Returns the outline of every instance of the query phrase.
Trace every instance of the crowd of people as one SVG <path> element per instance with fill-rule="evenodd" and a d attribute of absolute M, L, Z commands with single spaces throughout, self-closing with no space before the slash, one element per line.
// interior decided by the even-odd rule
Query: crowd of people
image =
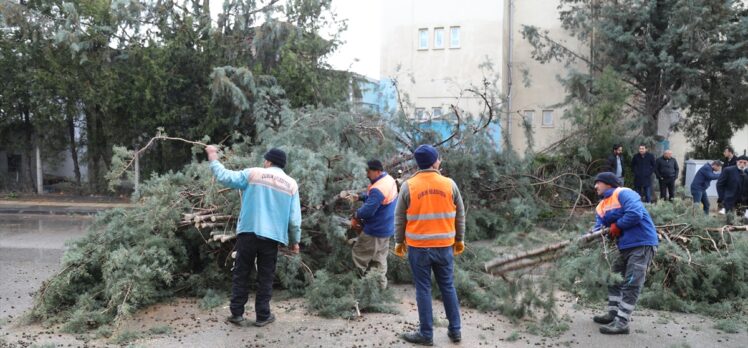
<path fill-rule="evenodd" d="M 729 223 L 733 223 L 734 216 L 739 216 L 748 220 L 748 214 L 745 210 L 748 206 L 748 156 L 744 155 L 738 156 L 732 147 L 726 147 L 723 152 L 724 158 L 719 160 L 711 160 L 697 170 L 689 187 L 692 198 L 695 204 L 700 204 L 705 214 L 710 212 L 711 207 L 707 191 L 713 181 L 717 181 L 716 186 L 718 197 L 717 202 L 720 206 L 719 213 L 728 215 Z M 661 156 L 657 158 L 651 153 L 646 145 L 642 144 L 627 166 L 624 158 L 622 145 L 615 144 L 607 161 L 605 170 L 614 174 L 621 186 L 624 186 L 627 170 L 631 171 L 633 178 L 633 190 L 639 194 L 643 202 L 650 204 L 653 200 L 652 190 L 653 182 L 653 177 L 657 179 L 659 188 L 659 200 L 672 201 L 675 196 L 675 189 L 680 170 L 678 162 L 673 156 L 672 150 L 665 150 Z"/>

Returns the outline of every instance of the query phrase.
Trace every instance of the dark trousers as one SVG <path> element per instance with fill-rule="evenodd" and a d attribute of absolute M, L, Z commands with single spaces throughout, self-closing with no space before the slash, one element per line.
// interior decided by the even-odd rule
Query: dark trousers
<path fill-rule="evenodd" d="M 647 269 L 653 258 L 656 252 L 656 247 L 652 246 L 641 246 L 622 250 L 612 266 L 613 273 L 619 273 L 623 278 L 623 282 L 612 284 L 608 286 L 608 311 L 615 311 L 617 315 L 621 320 L 628 321 L 638 299 L 641 290 L 646 278 Z"/>
<path fill-rule="evenodd" d="M 660 192 L 660 199 L 672 201 L 675 195 L 675 178 L 666 178 L 659 180 Z"/>
<path fill-rule="evenodd" d="M 256 265 L 257 273 L 257 287 L 255 301 L 256 320 L 261 321 L 268 319 L 271 313 L 269 304 L 271 299 L 274 276 L 278 251 L 278 242 L 256 236 L 254 233 L 239 233 L 235 247 L 236 257 L 234 263 L 232 279 L 232 295 L 230 305 L 231 315 L 240 316 L 244 314 L 244 306 L 248 300 L 249 290 L 249 278 Z"/>
<path fill-rule="evenodd" d="M 641 197 L 643 202 L 648 203 L 652 202 L 651 201 L 651 183 L 645 186 L 643 185 L 635 185 L 634 189 Z"/>

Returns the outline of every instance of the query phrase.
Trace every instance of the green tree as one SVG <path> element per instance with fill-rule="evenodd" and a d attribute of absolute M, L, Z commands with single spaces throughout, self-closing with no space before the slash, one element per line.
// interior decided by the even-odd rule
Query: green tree
<path fill-rule="evenodd" d="M 591 87 L 590 82 L 600 74 L 605 67 L 611 67 L 634 92 L 627 105 L 644 123 L 642 130 L 645 136 L 655 135 L 657 119 L 664 108 L 696 108 L 688 115 L 698 115 L 684 124 L 691 126 L 697 124 L 712 136 L 729 138 L 734 130 L 748 124 L 748 119 L 741 113 L 732 113 L 714 106 L 718 104 L 742 105 L 738 99 L 744 99 L 746 75 L 745 67 L 746 17 L 744 6 L 740 1 L 724 0 L 667 0 L 645 1 L 633 0 L 615 1 L 601 0 L 597 1 L 563 0 L 559 6 L 559 14 L 564 30 L 590 48 L 589 54 L 575 51 L 534 26 L 523 26 L 522 34 L 533 47 L 533 57 L 542 62 L 553 60 L 568 62 L 581 61 L 589 67 L 589 72 L 570 71 L 568 90 L 571 97 L 580 97 Z M 717 135 L 714 128 L 723 123 L 725 129 Z M 697 137 L 692 142 L 704 141 L 705 137 Z M 733 86 L 729 88 L 715 88 L 718 86 Z"/>

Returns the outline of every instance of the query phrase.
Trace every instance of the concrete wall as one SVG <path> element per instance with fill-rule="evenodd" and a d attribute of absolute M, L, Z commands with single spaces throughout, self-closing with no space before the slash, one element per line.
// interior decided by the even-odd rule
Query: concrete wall
<path fill-rule="evenodd" d="M 522 154 L 526 146 L 526 139 L 522 125 L 524 117 L 531 111 L 532 115 L 530 122 L 534 131 L 535 150 L 543 149 L 561 138 L 569 127 L 569 123 L 563 120 L 564 109 L 555 105 L 564 101 L 566 92 L 557 78 L 565 76 L 570 68 L 581 70 L 587 68 L 582 65 L 568 67 L 559 62 L 540 63 L 531 57 L 532 47 L 521 35 L 522 25 L 535 26 L 541 30 L 548 30 L 551 37 L 584 56 L 588 56 L 589 48 L 568 35 L 562 28 L 557 7 L 559 3 L 557 0 L 506 0 L 506 11 L 511 17 L 511 28 L 507 25 L 505 29 L 505 42 L 512 41 L 511 50 L 507 47 L 507 61 L 511 63 L 511 117 L 510 138 L 515 148 Z M 551 112 L 553 120 L 552 124 L 543 124 L 543 111 Z M 523 70 L 529 72 L 530 84 L 526 86 L 523 80 Z M 509 69 L 504 69 L 507 75 Z"/>
<path fill-rule="evenodd" d="M 502 30 L 504 17 L 502 1 L 474 0 L 469 3 L 447 0 L 382 0 L 383 14 L 380 80 L 397 79 L 400 92 L 407 95 L 414 108 L 423 108 L 426 115 L 431 115 L 434 108 L 440 108 L 443 114 L 448 114 L 450 105 L 454 104 L 466 113 L 475 116 L 485 113 L 480 100 L 472 94 L 463 92 L 466 88 L 482 85 L 484 78 L 497 81 L 496 89 L 500 92 L 503 82 L 498 80 L 503 62 L 504 44 Z M 450 47 L 450 27 L 460 27 L 460 45 L 456 48 Z M 434 48 L 434 28 L 444 28 L 444 48 Z M 428 48 L 419 49 L 419 29 L 428 29 Z M 487 62 L 493 67 L 493 72 L 487 74 L 478 67 Z M 415 116 L 415 109 L 406 110 L 411 116 Z"/>

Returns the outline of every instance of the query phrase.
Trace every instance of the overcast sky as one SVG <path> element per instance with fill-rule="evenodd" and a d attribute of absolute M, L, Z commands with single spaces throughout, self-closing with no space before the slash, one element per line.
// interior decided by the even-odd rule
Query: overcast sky
<path fill-rule="evenodd" d="M 345 43 L 332 55 L 328 58 L 328 62 L 336 69 L 343 70 L 348 70 L 377 79 L 379 79 L 379 75 L 381 24 L 381 6 L 379 0 L 333 0 L 333 6 L 340 19 L 347 19 L 348 29 L 343 33 L 342 38 Z M 210 0 L 211 12 L 214 16 L 221 11 L 224 0 Z"/>
<path fill-rule="evenodd" d="M 344 45 L 330 57 L 329 62 L 335 69 L 349 69 L 354 72 L 374 78 L 379 79 L 380 58 L 381 22 L 381 6 L 379 0 L 333 0 L 334 9 L 341 19 L 348 19 L 348 29 L 343 34 Z"/>

